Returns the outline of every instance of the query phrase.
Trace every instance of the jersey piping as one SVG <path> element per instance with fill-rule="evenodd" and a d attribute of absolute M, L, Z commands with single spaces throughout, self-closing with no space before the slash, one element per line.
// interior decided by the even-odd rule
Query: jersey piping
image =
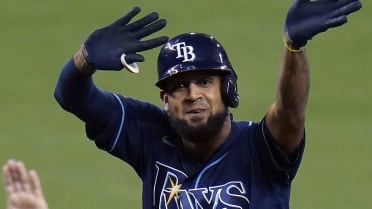
<path fill-rule="evenodd" d="M 115 148 L 117 143 L 119 139 L 120 134 L 124 125 L 124 121 L 125 115 L 124 106 L 119 97 L 115 94 L 113 94 L 118 101 L 120 105 L 122 114 L 119 128 L 115 137 L 113 144 L 109 150 L 110 153 L 114 148 Z"/>

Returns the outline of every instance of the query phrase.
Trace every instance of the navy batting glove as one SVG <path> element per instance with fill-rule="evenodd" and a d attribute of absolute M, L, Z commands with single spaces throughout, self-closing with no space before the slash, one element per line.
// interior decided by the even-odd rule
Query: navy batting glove
<path fill-rule="evenodd" d="M 137 15 L 140 11 L 140 7 L 134 7 L 131 11 L 113 23 L 107 26 L 94 31 L 83 44 L 83 53 L 86 61 L 97 69 L 106 70 L 120 70 L 124 68 L 120 58 L 123 53 L 126 53 L 125 60 L 128 64 L 136 62 L 142 62 L 145 60 L 143 56 L 136 53 L 157 47 L 165 43 L 168 39 L 168 37 L 164 36 L 144 41 L 140 41 L 141 39 L 154 33 L 160 30 L 166 26 L 166 19 L 159 19 L 158 13 L 153 12 L 134 22 L 129 24 L 133 17 Z"/>
<path fill-rule="evenodd" d="M 347 15 L 354 12 L 359 10 L 362 6 L 361 2 L 358 0 L 319 0 L 315 1 L 307 0 L 295 0 L 288 12 L 285 23 L 285 31 L 287 38 L 291 42 L 291 46 L 298 49 L 305 46 L 308 40 L 310 40 L 317 34 L 326 31 L 327 29 L 340 26 L 347 22 Z"/>

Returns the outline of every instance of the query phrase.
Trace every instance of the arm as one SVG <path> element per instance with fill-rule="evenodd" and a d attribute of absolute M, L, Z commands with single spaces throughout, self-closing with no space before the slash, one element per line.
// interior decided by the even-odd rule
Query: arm
<path fill-rule="evenodd" d="M 320 1 L 300 0 L 295 0 L 288 12 L 285 27 L 285 46 L 282 65 L 279 74 L 276 100 L 267 113 L 266 118 L 266 124 L 276 142 L 286 153 L 290 154 L 294 152 L 298 147 L 304 134 L 305 114 L 309 91 L 309 67 L 304 50 L 304 46 L 317 34 L 325 31 L 330 28 L 340 26 L 347 22 L 347 15 L 361 9 L 361 3 L 357 0 L 324 0 Z"/>
<path fill-rule="evenodd" d="M 301 141 L 301 139 L 304 133 L 305 111 L 309 92 L 309 68 L 305 53 L 304 51 L 296 53 L 292 52 L 286 48 L 284 49 L 283 62 L 280 71 L 275 103 L 271 106 L 266 116 L 266 123 L 270 131 L 277 143 L 285 152 L 290 153 L 296 150 Z"/>
<path fill-rule="evenodd" d="M 108 26 L 95 30 L 87 39 L 81 48 L 67 64 L 63 68 L 58 81 L 54 94 L 55 98 L 62 108 L 74 114 L 91 126 L 102 129 L 105 125 L 112 112 L 114 104 L 111 94 L 99 89 L 94 85 L 92 77 L 96 69 L 101 70 L 114 70 L 118 71 L 123 69 L 124 65 L 129 68 L 131 64 L 144 61 L 144 57 L 136 52 L 148 50 L 159 46 L 167 41 L 169 37 L 160 37 L 144 41 L 139 40 L 150 35 L 160 30 L 165 27 L 166 21 L 163 19 L 158 20 L 158 14 L 153 12 L 134 22 L 129 24 L 130 20 L 140 12 L 140 8 L 134 7 L 131 11 Z M 122 63 L 121 57 L 124 57 L 124 62 Z"/>
<path fill-rule="evenodd" d="M 97 88 L 94 83 L 92 77 L 94 70 L 85 60 L 80 49 L 72 59 L 67 62 L 61 71 L 54 94 L 55 98 L 64 110 L 72 113 L 86 123 L 97 128 L 97 129 L 102 130 L 113 108 L 113 104 L 110 98 L 110 94 Z"/>
<path fill-rule="evenodd" d="M 5 188 L 7 196 L 7 209 L 48 209 L 48 206 L 43 194 L 39 178 L 37 172 L 33 170 L 27 171 L 23 163 L 19 161 L 9 160 L 7 164 L 3 168 L 3 175 L 5 184 Z"/>

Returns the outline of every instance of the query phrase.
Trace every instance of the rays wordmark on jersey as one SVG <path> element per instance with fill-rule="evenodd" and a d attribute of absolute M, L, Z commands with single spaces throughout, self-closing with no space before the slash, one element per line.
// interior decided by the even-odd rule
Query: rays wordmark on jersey
<path fill-rule="evenodd" d="M 220 209 L 229 208 L 248 208 L 249 202 L 248 198 L 245 196 L 247 192 L 244 184 L 240 181 L 230 181 L 221 185 L 216 185 L 205 187 L 198 187 L 196 184 L 195 188 L 183 188 L 182 182 L 189 177 L 183 172 L 161 163 L 157 161 L 156 165 L 156 176 L 153 193 L 154 205 L 158 204 L 160 209 L 197 209 L 222 208 Z"/>

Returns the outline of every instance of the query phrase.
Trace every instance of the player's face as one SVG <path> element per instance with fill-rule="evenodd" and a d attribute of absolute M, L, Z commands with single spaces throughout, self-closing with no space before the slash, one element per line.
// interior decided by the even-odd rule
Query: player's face
<path fill-rule="evenodd" d="M 228 111 L 222 100 L 221 91 L 221 76 L 203 72 L 189 72 L 175 78 L 168 82 L 168 93 L 162 92 L 161 96 L 164 103 L 164 108 L 169 114 L 173 127 L 181 134 L 212 134 L 212 132 L 218 132 L 221 128 L 226 118 Z"/>

